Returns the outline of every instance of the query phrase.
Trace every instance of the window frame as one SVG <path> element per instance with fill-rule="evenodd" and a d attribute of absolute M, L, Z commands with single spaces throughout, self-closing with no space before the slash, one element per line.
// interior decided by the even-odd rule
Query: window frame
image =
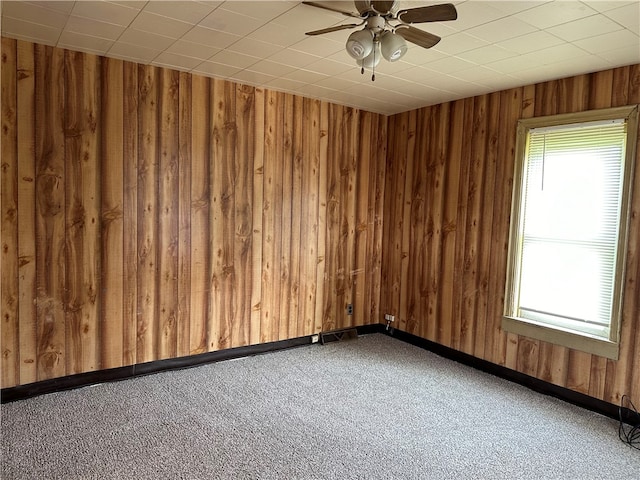
<path fill-rule="evenodd" d="M 504 309 L 502 321 L 502 330 L 616 360 L 619 355 L 619 333 L 622 314 L 624 282 L 626 275 L 626 262 L 632 194 L 631 189 L 636 161 L 636 150 L 638 134 L 638 105 L 627 106 L 523 119 L 518 120 L 517 130 L 508 251 Z M 623 177 L 620 207 L 620 220 L 618 228 L 618 238 L 610 329 L 608 339 L 522 318 L 515 315 L 517 309 L 516 294 L 519 290 L 519 266 L 521 247 L 519 236 L 522 219 L 522 208 L 526 158 L 526 148 L 529 130 L 537 128 L 549 127 L 621 119 L 627 122 L 626 148 L 622 173 Z"/>

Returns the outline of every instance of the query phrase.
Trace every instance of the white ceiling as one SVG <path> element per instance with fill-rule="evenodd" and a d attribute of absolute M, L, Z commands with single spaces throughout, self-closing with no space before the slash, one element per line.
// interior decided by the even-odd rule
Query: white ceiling
<path fill-rule="evenodd" d="M 640 63 L 640 1 L 594 0 L 513 1 L 505 0 L 479 0 L 453 1 L 458 11 L 458 20 L 450 22 L 420 24 L 416 26 L 442 37 L 442 41 L 429 50 L 411 44 L 402 60 L 392 63 L 382 61 L 376 71 L 376 80 L 372 83 L 370 73 L 363 75 L 344 49 L 349 29 L 309 38 L 304 32 L 354 21 L 339 14 L 301 4 L 296 1 L 2 1 L 2 36 L 147 64 L 151 64 L 302 95 L 384 114 L 393 114 L 424 106 L 523 85 L 626 65 Z M 444 1 L 401 1 L 404 8 L 438 4 Z M 338 8 L 354 11 L 353 2 L 331 2 Z"/>

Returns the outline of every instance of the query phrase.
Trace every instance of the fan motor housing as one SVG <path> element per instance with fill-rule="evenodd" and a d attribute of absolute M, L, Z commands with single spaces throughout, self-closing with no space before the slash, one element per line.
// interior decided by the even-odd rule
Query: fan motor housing
<path fill-rule="evenodd" d="M 379 34 L 384 30 L 385 24 L 385 19 L 377 14 L 376 16 L 372 16 L 367 19 L 367 29 L 371 30 L 375 34 Z"/>
<path fill-rule="evenodd" d="M 360 14 L 364 16 L 365 14 L 370 13 L 378 14 L 383 15 L 390 15 L 395 17 L 399 9 L 398 2 L 394 1 L 392 6 L 387 12 L 383 12 L 377 11 L 373 5 L 371 0 L 355 0 L 354 3 L 356 7 Z"/>

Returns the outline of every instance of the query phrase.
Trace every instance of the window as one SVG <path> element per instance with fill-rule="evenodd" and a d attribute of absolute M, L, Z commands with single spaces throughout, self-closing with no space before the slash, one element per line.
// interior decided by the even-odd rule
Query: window
<path fill-rule="evenodd" d="M 631 182 L 635 160 L 638 108 L 634 106 L 520 120 L 517 142 L 503 329 L 520 334 L 611 358 L 618 357 L 618 329 L 621 309 Z"/>

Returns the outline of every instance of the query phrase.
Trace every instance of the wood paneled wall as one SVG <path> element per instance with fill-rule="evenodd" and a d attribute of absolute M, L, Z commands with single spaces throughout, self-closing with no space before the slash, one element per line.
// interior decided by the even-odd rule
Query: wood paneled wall
<path fill-rule="evenodd" d="M 365 324 L 379 317 L 380 281 L 387 117 L 287 94 L 8 39 L 2 39 L 1 281 L 2 388 L 71 374 L 302 336 L 336 328 Z M 346 303 L 354 304 L 354 316 L 346 316 Z"/>
<path fill-rule="evenodd" d="M 640 64 L 454 101 L 390 117 L 384 212 L 381 313 L 395 313 L 398 328 L 480 358 L 612 403 L 618 403 L 622 394 L 631 395 L 635 402 L 640 402 L 640 147 L 637 156 L 630 230 L 619 361 L 614 361 L 501 331 L 517 119 L 640 103 Z"/>
<path fill-rule="evenodd" d="M 469 98 L 386 117 L 287 94 L 8 39 L 2 39 L 1 318 L 2 388 L 76 373 L 308 335 L 323 330 L 380 322 L 382 313 L 395 313 L 398 328 L 475 356 L 616 404 L 625 392 L 640 404 L 640 176 L 636 165 L 619 361 L 609 360 L 501 331 L 516 121 L 520 118 L 640 103 L 640 64 Z M 354 317 L 346 316 L 346 303 L 354 304 Z"/>

